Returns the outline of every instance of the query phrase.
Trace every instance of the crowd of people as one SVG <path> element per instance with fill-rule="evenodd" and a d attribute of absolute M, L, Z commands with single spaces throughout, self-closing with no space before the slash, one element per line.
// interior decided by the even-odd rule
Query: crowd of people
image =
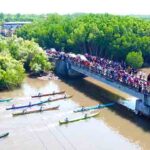
<path fill-rule="evenodd" d="M 150 74 L 147 76 L 145 73 L 129 66 L 124 62 L 115 62 L 115 61 L 99 57 L 93 56 L 88 54 L 82 55 L 76 55 L 72 53 L 67 53 L 55 51 L 56 52 L 52 51 L 54 52 L 49 52 L 49 54 L 54 56 L 60 59 L 67 59 L 71 63 L 78 66 L 79 67 L 83 67 L 81 68 L 87 69 L 92 72 L 102 76 L 109 80 L 119 82 L 119 83 L 134 89 L 139 92 L 144 94 L 147 93 L 147 94 L 150 93 Z"/>

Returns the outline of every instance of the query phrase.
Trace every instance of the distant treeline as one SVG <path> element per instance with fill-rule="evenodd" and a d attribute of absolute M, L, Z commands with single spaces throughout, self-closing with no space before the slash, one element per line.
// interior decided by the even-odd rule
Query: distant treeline
<path fill-rule="evenodd" d="M 150 20 L 150 15 L 131 15 L 131 16 L 140 18 L 148 20 Z"/>
<path fill-rule="evenodd" d="M 4 22 L 17 21 L 33 21 L 39 19 L 45 18 L 51 14 L 38 14 L 40 15 L 36 14 L 22 14 L 18 13 L 16 14 L 12 14 L 0 13 L 0 22 Z M 150 15 L 130 15 L 131 17 L 135 17 L 145 19 L 150 20 Z M 82 15 L 85 13 L 76 13 L 72 15 L 71 16 L 73 17 Z"/>
<path fill-rule="evenodd" d="M 13 22 L 20 21 L 31 21 L 32 22 L 34 20 L 41 19 L 39 18 L 43 18 L 47 15 L 41 14 L 42 15 L 28 14 L 18 14 L 20 13 L 16 14 L 8 14 L 0 13 L 0 23 L 7 22 L 11 22 L 15 21 Z"/>

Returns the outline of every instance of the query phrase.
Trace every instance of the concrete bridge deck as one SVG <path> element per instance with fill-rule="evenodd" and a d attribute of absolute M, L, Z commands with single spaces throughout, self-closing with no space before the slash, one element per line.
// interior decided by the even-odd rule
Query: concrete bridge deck
<path fill-rule="evenodd" d="M 95 72 L 91 71 L 88 67 L 82 66 L 67 59 L 63 60 L 59 59 L 56 62 L 56 64 L 57 72 L 61 73 L 65 76 L 79 76 L 83 77 L 84 76 L 82 75 L 91 77 L 108 85 L 121 91 L 137 98 L 136 103 L 136 112 L 144 115 L 150 117 L 150 96 L 149 94 L 141 93 L 137 90 L 136 89 L 129 86 L 124 85 L 124 84 L 114 80 L 107 78 L 104 76 Z"/>

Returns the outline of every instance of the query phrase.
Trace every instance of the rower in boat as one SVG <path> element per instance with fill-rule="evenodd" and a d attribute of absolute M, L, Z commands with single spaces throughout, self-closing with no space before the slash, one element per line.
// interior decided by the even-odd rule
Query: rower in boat
<path fill-rule="evenodd" d="M 85 109 L 83 105 L 81 109 L 83 112 Z"/>
<path fill-rule="evenodd" d="M 22 113 L 24 114 L 26 111 L 26 109 L 23 109 Z"/>
<path fill-rule="evenodd" d="M 48 101 L 51 101 L 51 97 L 50 98 L 49 96 Z"/>
<path fill-rule="evenodd" d="M 64 95 L 64 98 L 68 97 L 67 96 L 66 92 Z"/>
<path fill-rule="evenodd" d="M 85 114 L 84 116 L 85 120 L 87 118 L 87 114 Z"/>
<path fill-rule="evenodd" d="M 39 98 L 41 95 L 40 91 L 38 94 Z"/>
<path fill-rule="evenodd" d="M 15 108 L 15 105 L 13 103 L 12 108 Z"/>
<path fill-rule="evenodd" d="M 67 117 L 65 119 L 66 124 L 67 122 L 68 124 L 68 120 L 69 121 Z"/>
<path fill-rule="evenodd" d="M 40 110 L 41 113 L 43 111 L 43 107 L 41 105 Z"/>
<path fill-rule="evenodd" d="M 31 102 L 29 102 L 29 108 L 31 106 Z"/>
<path fill-rule="evenodd" d="M 102 104 L 99 103 L 98 106 L 98 108 L 100 108 Z"/>

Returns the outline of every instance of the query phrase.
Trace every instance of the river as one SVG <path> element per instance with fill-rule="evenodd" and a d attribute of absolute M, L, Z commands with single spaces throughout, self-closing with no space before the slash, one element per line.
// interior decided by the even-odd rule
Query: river
<path fill-rule="evenodd" d="M 63 118 L 67 117 L 69 118 L 76 117 L 82 115 L 81 113 L 75 114 L 71 111 L 79 106 L 88 106 L 95 105 L 99 103 L 107 103 L 111 100 L 117 100 L 121 98 L 109 93 L 110 92 L 121 95 L 121 97 L 128 98 L 129 96 L 116 90 L 110 88 L 90 78 L 83 79 L 69 80 L 45 81 L 40 80 L 36 79 L 26 78 L 20 89 L 0 93 L 0 97 L 14 97 L 15 99 L 10 102 L 0 104 L 0 133 L 9 131 L 9 136 L 5 138 L 0 139 L 0 150 L 29 150 L 33 149 L 40 150 L 140 150 L 138 149 L 149 150 L 150 148 L 150 127 L 149 120 L 145 118 L 135 116 L 132 112 L 117 104 L 109 108 L 102 109 L 98 117 L 64 125 L 59 125 L 58 121 Z M 52 106 L 61 105 L 59 110 L 50 111 L 39 113 L 25 115 L 16 117 L 12 117 L 12 111 L 6 111 L 5 108 L 13 104 L 26 104 L 30 102 L 28 101 L 34 102 L 45 99 L 47 98 L 31 99 L 30 96 L 38 93 L 39 92 L 43 93 L 47 93 L 55 91 L 62 91 L 62 89 L 66 91 L 68 95 L 73 95 L 73 99 L 57 101 L 50 104 L 46 104 Z M 109 92 L 105 91 L 109 89 Z M 102 85 L 104 89 L 101 88 Z"/>

